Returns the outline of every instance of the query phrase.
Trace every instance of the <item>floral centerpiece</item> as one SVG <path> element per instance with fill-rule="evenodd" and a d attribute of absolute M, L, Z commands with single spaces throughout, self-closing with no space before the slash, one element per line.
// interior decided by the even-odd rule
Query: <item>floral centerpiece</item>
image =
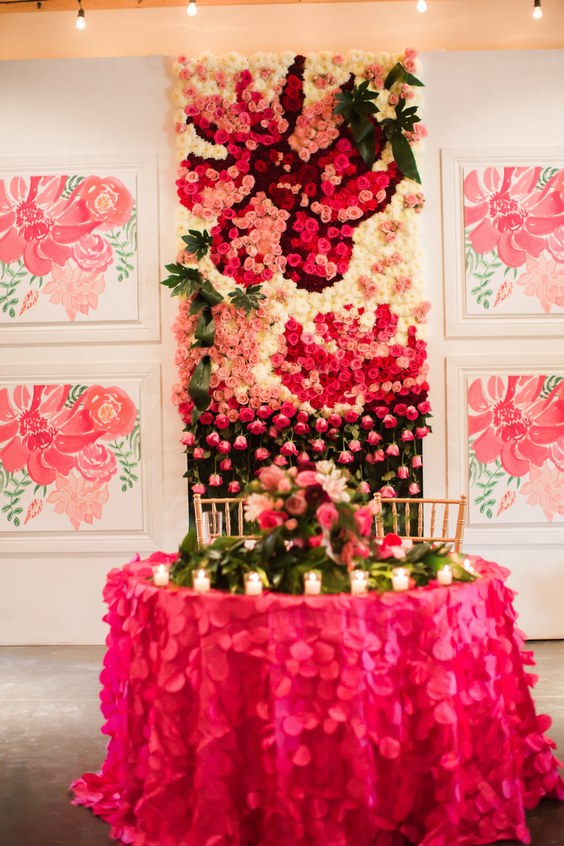
<path fill-rule="evenodd" d="M 180 547 L 179 556 L 172 569 L 172 578 L 177 584 L 190 586 L 194 569 L 205 568 L 209 573 L 214 587 L 235 592 L 242 591 L 244 574 L 253 570 L 259 573 L 266 589 L 293 594 L 302 593 L 304 572 L 314 570 L 321 572 L 323 593 L 337 593 L 349 590 L 349 572 L 355 569 L 365 569 L 369 575 L 369 587 L 376 590 L 390 589 L 393 569 L 401 565 L 408 570 L 412 587 L 426 585 L 446 563 L 450 564 L 455 579 L 470 581 L 473 577 L 462 564 L 462 556 L 453 554 L 447 544 L 412 543 L 391 533 L 379 539 L 375 535 L 376 503 L 367 497 L 365 484 L 352 488 L 350 472 L 325 460 L 285 469 L 272 464 L 259 470 L 257 479 L 250 483 L 244 509 L 249 531 L 256 531 L 256 539 L 221 537 L 205 548 L 198 549 L 194 532 L 189 532 Z"/>

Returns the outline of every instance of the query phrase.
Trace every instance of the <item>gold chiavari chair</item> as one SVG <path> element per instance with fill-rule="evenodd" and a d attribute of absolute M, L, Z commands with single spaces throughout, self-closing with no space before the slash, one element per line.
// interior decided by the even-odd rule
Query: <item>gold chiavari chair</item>
<path fill-rule="evenodd" d="M 392 532 L 401 537 L 417 542 L 453 543 L 454 551 L 460 551 L 464 532 L 467 497 L 463 495 L 457 499 L 413 498 L 388 498 L 376 493 L 374 499 L 377 505 L 376 514 L 376 535 L 382 538 L 386 532 Z"/>
<path fill-rule="evenodd" d="M 200 547 L 212 542 L 216 538 L 222 535 L 233 537 L 256 537 L 246 530 L 244 515 L 244 498 L 236 497 L 202 498 L 200 494 L 194 494 L 193 499 L 197 540 Z M 207 524 L 205 518 L 206 511 L 208 515 Z"/>

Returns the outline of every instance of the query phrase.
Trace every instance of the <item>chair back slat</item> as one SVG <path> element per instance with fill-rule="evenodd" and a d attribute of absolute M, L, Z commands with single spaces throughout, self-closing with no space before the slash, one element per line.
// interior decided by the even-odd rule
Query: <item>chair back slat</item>
<path fill-rule="evenodd" d="M 404 538 L 422 542 L 452 543 L 455 551 L 460 551 L 464 532 L 467 498 L 463 495 L 458 499 L 418 498 L 383 498 L 379 492 L 373 496 L 376 503 L 376 532 L 378 537 L 383 537 L 386 532 L 392 532 Z"/>
<path fill-rule="evenodd" d="M 193 499 L 196 533 L 198 544 L 200 548 L 223 534 L 232 537 L 245 537 L 252 538 L 257 536 L 245 530 L 244 509 L 245 498 L 239 497 L 228 497 L 204 498 L 199 494 L 194 494 Z M 204 522 L 204 514 L 206 509 L 210 511 L 212 516 L 210 530 L 207 534 Z M 216 517 L 218 514 L 222 516 L 223 526 L 221 530 L 217 530 L 218 524 Z"/>

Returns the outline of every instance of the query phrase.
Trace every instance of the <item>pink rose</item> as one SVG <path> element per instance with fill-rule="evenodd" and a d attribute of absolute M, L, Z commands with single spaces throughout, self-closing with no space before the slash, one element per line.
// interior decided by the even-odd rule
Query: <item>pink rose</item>
<path fill-rule="evenodd" d="M 368 415 L 364 415 L 361 420 L 360 427 L 364 430 L 369 430 L 373 429 L 374 425 L 374 420 Z"/>
<path fill-rule="evenodd" d="M 322 433 L 326 431 L 329 427 L 328 421 L 323 418 L 319 418 L 316 422 L 315 424 L 315 428 L 318 433 Z"/>
<path fill-rule="evenodd" d="M 369 494 L 370 492 L 370 485 L 365 481 L 361 481 L 357 487 L 357 492 L 361 494 Z"/>
<path fill-rule="evenodd" d="M 337 414 L 334 413 L 329 416 L 328 420 L 331 427 L 337 428 L 341 426 L 342 422 L 342 421 L 341 417 Z"/>
<path fill-rule="evenodd" d="M 274 465 L 271 465 L 267 467 L 261 468 L 258 474 L 259 479 L 264 489 L 270 492 L 277 492 L 281 491 L 280 486 L 282 482 L 288 482 L 285 472 Z"/>
<path fill-rule="evenodd" d="M 348 464 L 354 462 L 354 457 L 353 453 L 347 450 L 343 450 L 345 451 L 341 451 L 337 459 L 337 463 L 344 464 Z"/>
<path fill-rule="evenodd" d="M 291 532 L 295 531 L 298 526 L 298 522 L 296 519 L 292 518 L 286 521 L 285 526 L 286 529 Z"/>
<path fill-rule="evenodd" d="M 414 455 L 412 458 L 411 463 L 411 467 L 414 468 L 420 468 L 422 465 L 422 457 L 418 455 Z"/>
<path fill-rule="evenodd" d="M 233 448 L 237 450 L 243 450 L 247 449 L 247 440 L 245 436 L 240 435 L 236 437 L 236 438 L 233 444 Z"/>
<path fill-rule="evenodd" d="M 264 447 L 261 447 L 256 449 L 254 454 L 255 460 L 259 461 L 263 461 L 267 459 L 270 455 L 270 451 Z"/>
<path fill-rule="evenodd" d="M 220 430 L 228 427 L 230 422 L 228 417 L 223 414 L 219 414 L 215 420 L 215 424 Z"/>
<path fill-rule="evenodd" d="M 249 408 L 242 408 L 239 414 L 239 419 L 243 422 L 249 422 L 254 420 L 255 415 L 253 410 Z"/>
<path fill-rule="evenodd" d="M 302 515 L 307 510 L 307 502 L 303 496 L 295 495 L 290 495 L 285 502 L 285 507 L 289 514 L 296 516 Z"/>
<path fill-rule="evenodd" d="M 288 516 L 285 512 L 266 509 L 258 515 L 257 521 L 262 531 L 267 531 L 282 526 L 286 520 Z"/>
<path fill-rule="evenodd" d="M 348 444 L 348 449 L 352 452 L 359 452 L 362 448 L 360 441 L 356 440 L 356 439 L 351 441 Z"/>
<path fill-rule="evenodd" d="M 211 447 L 215 448 L 220 444 L 221 438 L 217 432 L 212 432 L 206 436 L 206 443 Z"/>
<path fill-rule="evenodd" d="M 228 493 L 235 494 L 237 494 L 241 489 L 241 484 L 237 481 L 231 481 L 228 486 Z"/>
<path fill-rule="evenodd" d="M 338 512 L 335 506 L 331 501 L 327 503 L 323 503 L 316 509 L 316 516 L 321 528 L 330 529 L 338 522 Z"/>
<path fill-rule="evenodd" d="M 221 470 L 223 471 L 227 471 L 232 469 L 232 460 L 228 458 L 221 460 L 219 464 Z"/>
<path fill-rule="evenodd" d="M 231 450 L 231 444 L 226 440 L 221 440 L 217 445 L 217 449 L 220 454 L 228 454 Z"/>
<path fill-rule="evenodd" d="M 405 429 L 401 434 L 401 438 L 402 442 L 409 442 L 414 440 L 414 433 L 409 430 Z"/>
<path fill-rule="evenodd" d="M 372 532 L 374 525 L 374 515 L 371 506 L 363 506 L 355 510 L 354 517 L 357 528 L 361 535 L 365 536 L 369 536 Z"/>
<path fill-rule="evenodd" d="M 206 492 L 206 488 L 203 484 L 199 483 L 193 485 L 191 489 L 194 494 L 204 495 Z"/>
<path fill-rule="evenodd" d="M 290 424 L 290 420 L 287 416 L 280 413 L 276 415 L 273 419 L 273 423 L 278 429 L 282 429 L 287 428 Z"/>
<path fill-rule="evenodd" d="M 404 557 L 405 553 L 398 555 L 398 551 L 402 551 L 402 540 L 396 533 L 387 533 L 379 543 L 380 558 L 399 557 Z"/>
<path fill-rule="evenodd" d="M 420 493 L 420 489 L 419 485 L 415 482 L 414 482 L 409 485 L 408 490 L 408 491 L 411 496 L 415 496 Z"/>
<path fill-rule="evenodd" d="M 397 424 L 397 420 L 394 416 L 390 414 L 386 414 L 384 418 L 383 419 L 384 426 L 387 428 L 394 428 Z"/>
<path fill-rule="evenodd" d="M 194 448 L 193 457 L 197 460 L 199 460 L 203 459 L 204 455 L 204 449 L 201 447 L 196 447 Z"/>
<path fill-rule="evenodd" d="M 299 487 L 304 488 L 320 484 L 319 483 L 317 477 L 317 471 L 313 470 L 303 470 L 298 473 L 296 477 L 296 483 Z"/>
<path fill-rule="evenodd" d="M 190 447 L 194 446 L 195 442 L 195 436 L 193 432 L 188 432 L 183 435 L 181 439 L 181 444 L 186 445 L 184 446 Z"/>
<path fill-rule="evenodd" d="M 220 487 L 223 481 L 222 477 L 218 474 L 211 474 L 209 478 L 209 485 L 213 487 Z"/>
<path fill-rule="evenodd" d="M 278 455 L 274 458 L 273 462 L 275 466 L 282 467 L 287 466 L 288 462 L 286 458 L 282 455 Z"/>
<path fill-rule="evenodd" d="M 314 452 L 321 452 L 325 451 L 326 447 L 326 445 L 324 441 L 320 439 L 315 439 L 317 440 L 311 441 L 311 446 Z"/>
<path fill-rule="evenodd" d="M 381 488 L 380 493 L 382 498 L 395 497 L 397 496 L 395 489 L 390 485 L 386 485 Z"/>
<path fill-rule="evenodd" d="M 370 431 L 367 437 L 367 441 L 370 446 L 378 444 L 382 439 L 382 436 L 378 433 L 377 433 L 373 431 Z"/>
<path fill-rule="evenodd" d="M 296 445 L 291 441 L 287 441 L 281 446 L 280 451 L 282 455 L 287 456 L 293 456 L 297 455 L 298 451 Z"/>
<path fill-rule="evenodd" d="M 310 457 L 307 452 L 303 451 L 297 456 L 297 460 L 298 464 L 302 464 L 311 462 L 310 461 Z"/>
<path fill-rule="evenodd" d="M 301 422 L 297 422 L 294 427 L 295 434 L 300 435 L 304 435 L 310 433 L 310 427 L 307 423 Z"/>
<path fill-rule="evenodd" d="M 396 472 L 397 477 L 401 479 L 405 479 L 409 477 L 409 472 L 410 472 L 408 467 L 404 465 L 401 465 L 397 470 L 397 474 Z"/>
<path fill-rule="evenodd" d="M 429 433 L 429 428 L 425 426 L 426 427 L 422 427 L 416 428 L 415 433 L 416 438 L 422 438 L 426 437 Z"/>
<path fill-rule="evenodd" d="M 345 421 L 349 423 L 353 423 L 357 421 L 358 419 L 358 414 L 351 410 L 345 413 Z"/>
<path fill-rule="evenodd" d="M 399 456 L 400 452 L 398 445 L 396 443 L 393 443 L 389 444 L 385 451 L 388 456 Z"/>
<path fill-rule="evenodd" d="M 266 427 L 265 423 L 259 420 L 253 420 L 247 427 L 249 432 L 254 435 L 258 435 L 262 434 L 266 431 Z"/>

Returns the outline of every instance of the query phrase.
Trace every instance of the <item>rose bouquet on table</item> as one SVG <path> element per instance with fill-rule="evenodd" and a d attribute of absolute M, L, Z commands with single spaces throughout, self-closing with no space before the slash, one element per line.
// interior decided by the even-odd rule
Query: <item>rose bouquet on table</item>
<path fill-rule="evenodd" d="M 413 587 L 427 584 L 445 564 L 451 565 L 455 579 L 468 580 L 474 577 L 463 566 L 461 557 L 451 553 L 449 545 L 414 544 L 391 533 L 377 539 L 375 533 L 376 503 L 366 496 L 364 485 L 352 488 L 350 473 L 329 460 L 285 469 L 272 465 L 262 468 L 248 487 L 244 510 L 248 532 L 256 535 L 255 539 L 222 537 L 200 550 L 193 531 L 189 532 L 181 545 L 178 558 L 172 570 L 172 579 L 178 584 L 190 586 L 194 569 L 205 568 L 209 573 L 214 587 L 239 593 L 246 572 L 255 571 L 259 573 L 265 587 L 271 590 L 293 594 L 303 592 L 303 576 L 307 571 L 316 570 L 321 574 L 323 593 L 337 593 L 349 590 L 349 572 L 354 569 L 365 569 L 369 575 L 369 588 L 380 590 L 390 589 L 393 570 L 400 566 L 407 570 Z"/>

